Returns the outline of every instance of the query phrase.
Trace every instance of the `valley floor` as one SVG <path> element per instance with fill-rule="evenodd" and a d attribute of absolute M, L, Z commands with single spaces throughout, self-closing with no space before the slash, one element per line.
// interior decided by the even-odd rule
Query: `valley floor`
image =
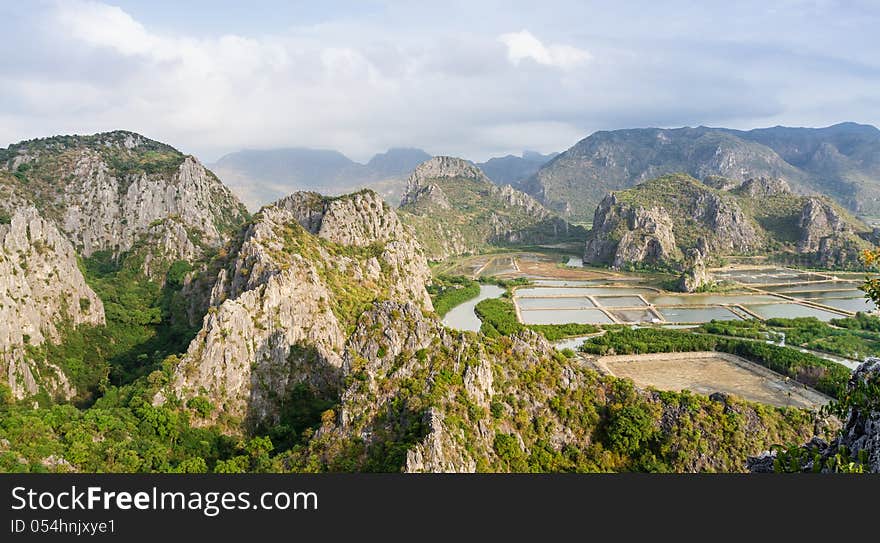
<path fill-rule="evenodd" d="M 484 283 L 479 297 L 454 308 L 443 321 L 447 327 L 477 331 L 481 323 L 473 308 L 485 298 L 509 297 L 516 320 L 522 325 L 563 326 L 573 324 L 599 326 L 598 331 L 557 341 L 556 348 L 577 350 L 583 342 L 620 326 L 693 331 L 702 335 L 712 333 L 705 323 L 732 323 L 718 337 L 739 334 L 737 341 L 755 341 L 789 349 L 854 369 L 866 355 L 880 354 L 880 334 L 867 331 L 849 331 L 833 323 L 854 321 L 858 314 L 876 314 L 878 308 L 859 289 L 863 274 L 847 272 L 806 271 L 772 265 L 750 258 L 711 271 L 721 287 L 712 292 L 687 294 L 666 290 L 676 277 L 658 272 L 621 272 L 582 266 L 580 259 L 561 246 L 527 251 L 505 252 L 462 257 L 446 262 L 434 272 L 491 281 L 529 280 L 527 285 L 511 285 L 507 290 Z M 638 386 L 677 391 L 685 389 L 702 394 L 725 392 L 770 405 L 813 408 L 826 404 L 829 397 L 774 371 L 728 353 L 692 353 L 688 352 L 597 357 L 579 355 L 601 372 L 632 379 Z M 755 329 L 746 334 L 735 331 L 754 322 Z M 654 353 L 650 344 L 641 352 Z"/>

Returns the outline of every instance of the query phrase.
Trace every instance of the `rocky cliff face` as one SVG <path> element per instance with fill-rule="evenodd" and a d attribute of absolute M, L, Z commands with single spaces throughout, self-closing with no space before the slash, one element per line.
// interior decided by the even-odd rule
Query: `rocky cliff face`
<path fill-rule="evenodd" d="M 629 263 L 665 264 L 685 270 L 690 266 L 681 259 L 700 243 L 702 259 L 711 261 L 711 257 L 772 252 L 792 258 L 799 254 L 799 262 L 828 268 L 857 266 L 860 251 L 868 247 L 872 235 L 863 223 L 823 197 L 793 195 L 785 181 L 768 177 L 750 179 L 734 188 L 724 190 L 703 184 L 687 176 L 676 174 L 658 178 L 605 198 L 595 212 L 592 231 L 587 236 L 585 257 L 588 262 L 618 266 Z M 699 283 L 699 276 L 689 277 L 690 283 Z M 678 250 L 662 249 L 676 244 Z M 723 185 L 723 179 L 715 185 Z"/>
<path fill-rule="evenodd" d="M 706 266 L 706 257 L 709 253 L 708 245 L 703 238 L 700 238 L 696 247 L 688 250 L 685 255 L 684 270 L 679 279 L 678 287 L 678 291 L 692 293 L 700 289 L 713 283 L 713 279 Z"/>
<path fill-rule="evenodd" d="M 343 364 L 343 349 L 358 316 L 375 298 L 410 301 L 426 311 L 432 307 L 424 285 L 431 275 L 419 246 L 394 213 L 373 193 L 369 191 L 328 200 L 311 193 L 296 194 L 262 210 L 244 235 L 244 241 L 229 266 L 220 272 L 212 293 L 211 307 L 201 330 L 176 368 L 171 390 L 183 399 L 203 395 L 219 407 L 232 425 L 272 421 L 291 386 L 303 382 L 322 394 L 339 393 Z"/>
<path fill-rule="evenodd" d="M 0 374 L 17 398 L 33 395 L 43 390 L 54 396 L 68 399 L 76 393 L 55 361 L 34 360 L 27 354 L 26 346 L 37 346 L 45 342 L 58 342 L 61 338 L 61 329 L 66 326 L 74 327 L 84 324 L 98 325 L 104 323 L 104 309 L 101 301 L 88 285 L 79 269 L 75 253 L 71 244 L 52 223 L 42 218 L 34 207 L 24 207 L 13 213 L 8 224 L 0 224 Z"/>
<path fill-rule="evenodd" d="M 98 250 L 111 250 L 117 253 L 131 249 L 137 238 L 155 226 L 154 221 L 164 221 L 171 216 L 184 226 L 199 231 L 199 240 L 210 246 L 219 246 L 222 238 L 218 225 L 218 217 L 235 209 L 234 201 L 226 189 L 216 181 L 194 157 L 186 157 L 175 172 L 170 177 L 145 174 L 126 179 L 120 179 L 110 174 L 107 166 L 96 153 L 83 152 L 76 163 L 74 174 L 79 183 L 66 185 L 65 198 L 67 205 L 62 221 L 65 231 L 81 249 L 82 255 L 87 256 Z"/>
<path fill-rule="evenodd" d="M 116 255 L 129 251 L 144 240 L 166 242 L 161 248 L 162 256 L 170 260 L 190 260 L 205 248 L 221 246 L 232 230 L 246 218 L 246 211 L 225 186 L 194 157 L 184 155 L 170 147 L 129 132 L 112 132 L 93 136 L 59 137 L 20 143 L 4 151 L 6 167 L 16 175 L 11 180 L 14 191 L 26 200 L 37 203 L 45 217 L 55 220 L 82 257 L 87 257 L 98 251 L 109 251 Z M 154 260 L 152 269 L 159 268 Z"/>
<path fill-rule="evenodd" d="M 677 259 L 679 251 L 676 245 L 672 219 L 664 209 L 655 207 L 650 209 L 621 205 L 613 194 L 602 200 L 596 210 L 592 229 L 587 238 L 583 261 L 594 264 L 609 264 L 613 267 L 618 268 L 630 264 L 663 264 Z"/>
<path fill-rule="evenodd" d="M 418 238 L 432 259 L 441 260 L 453 255 L 478 251 L 494 244 L 560 241 L 570 236 L 573 229 L 530 196 L 509 186 L 499 187 L 493 183 L 474 165 L 464 160 L 451 157 L 435 157 L 418 166 L 409 179 L 406 192 L 400 208 L 405 212 L 404 219 L 415 228 Z"/>
<path fill-rule="evenodd" d="M 860 250 L 865 247 L 854 236 L 851 224 L 828 202 L 816 197 L 807 198 L 802 209 L 799 223 L 800 231 L 800 238 L 797 245 L 798 253 L 812 255 L 818 265 L 825 267 L 839 266 L 857 261 Z"/>

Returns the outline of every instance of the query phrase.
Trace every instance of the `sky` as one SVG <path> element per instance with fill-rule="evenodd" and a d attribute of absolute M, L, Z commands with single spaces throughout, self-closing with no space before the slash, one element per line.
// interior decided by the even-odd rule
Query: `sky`
<path fill-rule="evenodd" d="M 769 126 L 824 126 L 847 120 L 880 126 L 880 2 L 775 0 L 726 2 L 636 1 L 374 1 L 340 2 L 191 0 L 187 1 L 0 0 L 0 146 L 35 137 L 126 129 L 172 145 L 209 163 L 234 150 L 296 147 L 335 149 L 358 161 L 394 146 L 419 147 L 433 154 L 449 154 L 476 160 L 527 150 L 562 151 L 596 130 L 643 127 L 720 126 L 744 129 Z"/>

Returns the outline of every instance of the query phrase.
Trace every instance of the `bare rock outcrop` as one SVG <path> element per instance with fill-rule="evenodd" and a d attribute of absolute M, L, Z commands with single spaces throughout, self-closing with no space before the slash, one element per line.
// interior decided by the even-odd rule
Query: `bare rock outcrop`
<path fill-rule="evenodd" d="M 691 216 L 696 218 L 713 234 L 705 239 L 709 251 L 730 251 L 744 253 L 750 252 L 759 247 L 762 241 L 754 227 L 737 204 L 728 198 L 723 198 L 717 194 L 709 192 L 704 192 L 697 198 L 691 212 Z"/>
<path fill-rule="evenodd" d="M 711 284 L 713 282 L 711 274 L 707 270 L 705 259 L 708 252 L 708 246 L 704 238 L 700 238 L 695 248 L 690 249 L 686 252 L 684 264 L 685 269 L 679 279 L 678 286 L 678 291 L 691 293 Z"/>
<path fill-rule="evenodd" d="M 835 267 L 858 261 L 861 245 L 855 236 L 852 227 L 846 219 L 832 204 L 819 198 L 811 197 L 806 200 L 803 206 L 799 223 L 800 235 L 797 246 L 798 253 L 812 256 L 815 264 L 824 267 Z"/>
<path fill-rule="evenodd" d="M 53 395 L 68 399 L 76 393 L 61 370 L 51 361 L 31 361 L 26 352 L 26 345 L 37 346 L 47 342 L 60 341 L 62 328 L 66 326 L 97 325 L 104 324 L 104 310 L 102 302 L 87 284 L 78 266 L 76 255 L 71 244 L 52 223 L 42 218 L 35 208 L 29 206 L 14 213 L 9 223 L 0 225 L 0 324 L 0 374 L 9 385 L 15 397 L 20 398 L 38 393 L 42 388 Z"/>
<path fill-rule="evenodd" d="M 675 238 L 672 219 L 663 208 L 653 208 L 633 207 L 619 204 L 613 193 L 602 200 L 596 210 L 592 229 L 589 234 L 585 246 L 584 261 L 593 264 L 609 264 L 613 267 L 619 268 L 628 264 L 660 264 L 676 259 L 678 251 Z"/>
<path fill-rule="evenodd" d="M 143 173 L 120 178 L 114 175 L 106 162 L 93 150 L 81 150 L 74 166 L 72 181 L 65 184 L 64 199 L 66 203 L 62 220 L 63 229 L 85 257 L 99 250 L 110 250 L 117 254 L 129 250 L 140 236 L 156 226 L 156 221 L 163 221 L 170 217 L 199 232 L 200 241 L 210 246 L 218 246 L 222 240 L 217 218 L 241 211 L 231 193 L 193 157 L 187 156 L 172 175 Z"/>

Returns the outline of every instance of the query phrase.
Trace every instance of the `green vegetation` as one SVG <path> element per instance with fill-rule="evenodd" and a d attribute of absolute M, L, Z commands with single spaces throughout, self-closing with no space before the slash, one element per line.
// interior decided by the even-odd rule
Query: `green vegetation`
<path fill-rule="evenodd" d="M 428 291 L 431 296 L 434 309 L 438 316 L 443 317 L 454 307 L 464 302 L 477 297 L 480 292 L 480 287 L 478 282 L 461 276 L 436 276 L 432 284 L 428 286 Z"/>
<path fill-rule="evenodd" d="M 128 254 L 115 259 L 108 251 L 99 251 L 82 261 L 82 268 L 87 281 L 104 304 L 106 326 L 73 326 L 71 322 L 60 324 L 61 339 L 59 343 L 46 342 L 38 346 L 28 346 L 28 356 L 38 365 L 48 360 L 61 367 L 79 393 L 73 402 L 80 405 L 88 405 L 111 385 L 124 385 L 155 370 L 168 355 L 183 352 L 198 330 L 186 317 L 187 302 L 180 293 L 185 275 L 193 267 L 187 262 L 176 262 L 169 264 L 164 286 L 145 278 L 141 271 L 143 261 L 136 255 Z M 90 304 L 88 299 L 77 301 L 81 306 Z"/>
<path fill-rule="evenodd" d="M 35 409 L 24 403 L 18 404 L 0 401 L 0 439 L 4 444 L 0 449 L 0 472 L 82 471 L 87 472 L 224 472 L 236 465 L 236 471 L 261 471 L 278 470 L 270 461 L 271 442 L 265 437 L 240 438 L 224 435 L 216 428 L 197 428 L 190 425 L 188 411 L 176 405 L 156 407 L 151 405 L 152 395 L 168 375 L 163 371 L 156 371 L 147 379 L 141 379 L 135 386 L 109 387 L 104 396 L 88 409 L 82 410 L 68 404 Z M 206 405 L 200 402 L 192 402 L 195 409 L 206 409 Z"/>
<path fill-rule="evenodd" d="M 443 424 L 455 438 L 453 455 L 462 454 L 474 459 L 478 472 L 512 471 L 525 472 L 599 472 L 622 471 L 672 472 L 693 471 L 742 471 L 746 451 L 759 450 L 779 440 L 800 439 L 812 432 L 813 416 L 805 411 L 747 404 L 732 397 L 726 405 L 692 393 L 641 393 L 627 380 L 602 375 L 573 363 L 558 353 L 536 353 L 510 337 L 479 337 L 475 343 L 465 343 L 451 348 L 436 340 L 421 356 L 403 352 L 398 363 L 408 370 L 380 385 L 379 394 L 388 394 L 388 399 L 373 396 L 371 385 L 355 386 L 346 393 L 347 402 L 354 402 L 353 414 L 367 408 L 366 414 L 349 422 L 355 431 L 344 433 L 332 432 L 333 420 L 322 421 L 322 432 L 307 442 L 279 455 L 280 462 L 292 471 L 400 470 L 406 460 L 403 451 L 424 436 L 423 413 L 432 408 L 443 412 Z M 492 365 L 494 393 L 487 408 L 477 405 L 465 389 L 465 373 L 470 365 L 483 361 Z M 367 427 L 374 437 L 368 444 L 356 437 Z M 379 405 L 379 420 L 375 422 L 368 406 Z M 488 438 L 480 428 L 489 428 Z"/>
<path fill-rule="evenodd" d="M 837 397 L 843 393 L 850 375 L 849 369 L 840 364 L 823 359 L 811 354 L 762 342 L 720 338 L 710 335 L 655 328 L 632 329 L 620 328 L 584 342 L 581 350 L 588 353 L 600 355 L 627 354 L 639 354 L 667 352 L 719 351 L 737 355 L 794 379 L 832 397 Z"/>
<path fill-rule="evenodd" d="M 514 304 L 510 298 L 503 297 L 486 299 L 476 305 L 475 312 L 482 322 L 481 329 L 482 333 L 492 337 L 500 335 L 507 336 L 518 332 L 524 329 L 529 329 L 541 334 L 550 341 L 555 341 L 568 337 L 597 333 L 600 329 L 594 325 L 573 323 L 563 324 L 541 325 L 523 325 L 517 320 Z"/>
<path fill-rule="evenodd" d="M 709 333 L 743 338 L 780 340 L 784 335 L 786 344 L 797 346 L 859 360 L 869 356 L 880 356 L 880 318 L 859 312 L 855 317 L 834 319 L 826 323 L 812 317 L 807 317 L 788 319 L 776 318 L 765 321 L 754 320 L 738 321 L 715 321 L 701 325 L 700 330 Z"/>
<path fill-rule="evenodd" d="M 584 352 L 603 356 L 608 355 L 639 354 L 671 352 L 684 352 L 707 351 L 715 350 L 718 340 L 714 338 L 690 333 L 685 331 L 656 328 L 645 328 L 633 329 L 626 327 L 621 327 L 614 329 L 609 329 L 604 335 L 588 339 L 579 349 Z"/>
<path fill-rule="evenodd" d="M 490 298 L 482 301 L 476 305 L 475 312 L 482 322 L 481 328 L 481 332 L 489 336 L 508 335 L 517 333 L 526 327 L 517 320 L 514 303 L 510 298 Z"/>
<path fill-rule="evenodd" d="M 597 333 L 601 330 L 596 326 L 590 324 L 570 323 L 565 324 L 531 325 L 527 325 L 528 328 L 541 334 L 549 341 L 555 341 L 569 337 L 579 336 Z"/>

